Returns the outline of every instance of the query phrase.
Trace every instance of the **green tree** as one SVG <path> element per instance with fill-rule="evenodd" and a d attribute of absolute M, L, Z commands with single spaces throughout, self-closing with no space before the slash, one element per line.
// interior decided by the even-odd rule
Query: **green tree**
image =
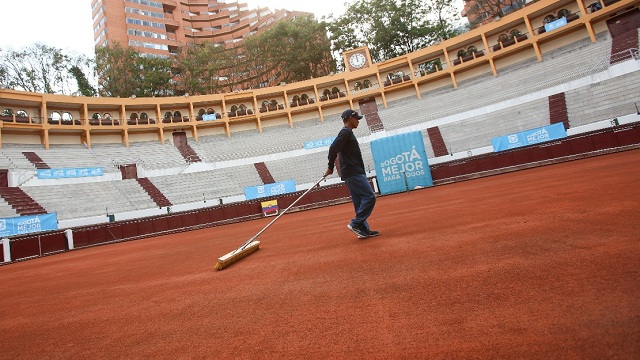
<path fill-rule="evenodd" d="M 427 13 L 429 14 L 432 19 L 431 36 L 431 43 L 442 41 L 457 36 L 468 29 L 465 27 L 456 26 L 456 22 L 460 21 L 459 13 L 453 0 L 426 0 L 425 4 Z"/>
<path fill-rule="evenodd" d="M 69 70 L 71 74 L 75 77 L 76 81 L 77 81 L 78 91 L 81 95 L 86 96 L 92 97 L 97 95 L 96 89 L 92 86 L 84 73 L 81 68 L 77 65 L 73 65 Z"/>
<path fill-rule="evenodd" d="M 361 46 L 368 46 L 373 60 L 377 62 L 382 61 L 409 53 L 456 35 L 455 22 L 458 18 L 456 10 L 452 0 L 358 0 L 348 5 L 346 12 L 338 18 L 328 17 L 329 38 L 332 43 L 332 50 L 339 59 L 339 53 Z"/>
<path fill-rule="evenodd" d="M 140 55 L 134 49 L 116 44 L 106 47 L 101 47 L 96 49 L 95 69 L 98 79 L 100 95 L 114 97 L 129 97 L 134 95 L 143 97 L 172 95 L 173 93 L 171 60 L 164 58 L 153 58 Z"/>
<path fill-rule="evenodd" d="M 70 71 L 71 67 L 78 62 L 78 56 L 66 53 L 60 49 L 41 44 L 35 44 L 19 50 L 0 49 L 0 80 L 5 87 L 12 89 L 32 92 L 70 94 L 75 91 L 74 78 Z"/>
<path fill-rule="evenodd" d="M 243 46 L 244 50 L 242 59 L 245 74 L 252 78 L 260 84 L 271 86 L 277 81 L 294 82 L 327 75 L 335 69 L 335 63 L 331 56 L 331 44 L 327 36 L 327 23 L 316 21 L 311 15 L 278 22 L 262 34 L 255 35 L 246 39 Z"/>
<path fill-rule="evenodd" d="M 136 57 L 136 64 L 139 70 L 139 74 L 137 78 L 138 84 L 135 93 L 136 96 L 150 97 L 155 96 L 169 96 L 173 94 L 173 89 L 172 80 L 173 76 L 171 68 L 172 62 L 170 59 L 164 58 L 157 58 L 141 56 Z"/>
<path fill-rule="evenodd" d="M 219 74 L 225 66 L 224 51 L 222 47 L 214 44 L 207 44 L 203 45 L 190 45 L 183 47 L 181 51 L 175 58 L 174 73 L 176 76 L 175 90 L 177 94 L 182 94 L 187 93 L 196 95 L 199 94 L 211 94 L 220 92 L 221 88 L 220 78 Z"/>
<path fill-rule="evenodd" d="M 133 95 L 137 96 L 136 91 L 140 74 L 136 61 L 139 56 L 137 52 L 131 48 L 122 47 L 118 42 L 113 45 L 96 48 L 95 69 L 98 80 L 99 88 L 99 93 L 101 96 L 116 97 L 129 97 Z"/>
<path fill-rule="evenodd" d="M 249 75 L 248 67 L 246 59 L 245 51 L 243 46 L 234 46 L 223 51 L 221 60 L 223 64 L 222 68 L 217 76 L 217 81 L 220 87 L 220 91 L 227 92 L 231 92 L 243 89 L 243 86 Z"/>
<path fill-rule="evenodd" d="M 4 88 L 8 88 L 8 71 L 5 65 L 6 64 L 0 63 L 0 89 Z M 2 51 L 0 48 L 0 52 Z"/>

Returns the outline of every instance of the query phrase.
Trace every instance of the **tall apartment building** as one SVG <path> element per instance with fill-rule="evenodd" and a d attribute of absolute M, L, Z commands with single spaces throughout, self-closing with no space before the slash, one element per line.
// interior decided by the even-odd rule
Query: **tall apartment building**
<path fill-rule="evenodd" d="M 267 8 L 249 9 L 246 3 L 228 0 L 92 0 L 92 7 L 95 45 L 102 46 L 118 42 L 122 45 L 132 47 L 143 55 L 165 57 L 178 52 L 179 48 L 188 44 L 217 43 L 229 48 L 242 41 L 246 37 L 264 31 L 272 24 L 282 19 L 303 15 L 309 15 L 309 13 L 289 11 L 284 9 L 272 11 Z"/>

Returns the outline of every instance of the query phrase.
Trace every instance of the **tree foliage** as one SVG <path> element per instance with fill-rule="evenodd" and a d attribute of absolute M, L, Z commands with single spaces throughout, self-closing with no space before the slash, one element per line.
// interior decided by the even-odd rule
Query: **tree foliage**
<path fill-rule="evenodd" d="M 348 5 L 346 12 L 337 18 L 329 17 L 328 29 L 330 33 L 329 37 L 332 43 L 332 51 L 337 55 L 345 51 L 362 46 L 368 46 L 373 60 L 377 62 L 406 54 L 449 38 L 458 34 L 455 25 L 458 15 L 452 0 L 357 0 Z"/>
<path fill-rule="evenodd" d="M 136 84 L 136 79 L 139 73 L 136 64 L 136 58 L 140 55 L 131 48 L 122 47 L 119 43 L 115 43 L 113 46 L 96 48 L 96 52 L 95 63 L 99 86 L 99 92 L 101 96 L 120 97 L 129 97 L 135 94 Z"/>
<path fill-rule="evenodd" d="M 56 93 L 69 95 L 73 93 L 78 86 L 77 79 L 72 70 L 75 66 L 77 75 L 82 74 L 86 80 L 85 72 L 88 68 L 88 60 L 85 56 L 66 53 L 61 49 L 37 43 L 19 50 L 0 50 L 0 83 L 5 87 L 11 89 L 43 93 Z"/>
<path fill-rule="evenodd" d="M 201 46 L 186 46 L 182 50 L 175 58 L 174 71 L 176 78 L 175 86 L 177 95 L 186 93 L 195 95 L 202 94 L 211 94 L 219 92 L 221 87 L 219 72 L 225 67 L 224 51 L 222 47 L 211 44 L 206 44 Z"/>
<path fill-rule="evenodd" d="M 331 44 L 327 36 L 326 23 L 316 21 L 312 16 L 281 21 L 261 34 L 247 38 L 244 42 L 244 60 L 250 70 L 260 66 L 262 73 L 271 73 L 275 70 L 279 72 L 279 80 L 287 82 L 294 82 L 327 75 L 335 69 L 335 63 L 331 56 Z M 266 79 L 267 85 L 275 85 Z"/>
<path fill-rule="evenodd" d="M 113 45 L 97 48 L 95 61 L 96 73 L 98 78 L 100 95 L 114 97 L 147 96 L 165 96 L 173 94 L 171 80 L 173 76 L 171 70 L 171 60 L 162 58 L 151 58 L 143 56 L 130 47 L 122 47 L 119 43 Z"/>
<path fill-rule="evenodd" d="M 78 91 L 82 96 L 86 96 L 91 97 L 97 95 L 97 91 L 90 83 L 85 74 L 82 70 L 78 65 L 73 65 L 69 70 L 73 77 L 75 78 L 77 83 Z"/>
<path fill-rule="evenodd" d="M 137 77 L 138 83 L 134 93 L 137 96 L 149 97 L 162 96 L 168 96 L 173 95 L 173 88 L 172 81 L 173 75 L 171 70 L 172 64 L 172 60 L 165 58 L 156 58 L 141 56 L 136 57 L 136 63 L 139 73 Z"/>

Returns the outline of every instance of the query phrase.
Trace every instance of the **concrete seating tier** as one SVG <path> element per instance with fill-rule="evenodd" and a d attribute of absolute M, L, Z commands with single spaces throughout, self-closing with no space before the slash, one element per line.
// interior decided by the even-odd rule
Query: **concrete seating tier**
<path fill-rule="evenodd" d="M 453 123 L 446 124 L 439 127 L 444 140 L 451 153 L 461 152 L 486 146 L 491 146 L 491 139 L 495 137 L 514 133 L 547 125 L 550 123 L 549 114 L 548 101 L 546 98 L 533 101 L 520 105 L 478 116 Z M 424 143 L 429 147 L 430 143 Z"/>
<path fill-rule="evenodd" d="M 244 194 L 244 187 L 249 186 L 254 186 L 262 184 L 259 176 L 253 165 L 244 165 L 229 168 L 225 168 L 201 172 L 183 174 L 153 177 L 149 179 L 165 196 L 173 205 L 201 201 L 205 200 L 217 199 L 229 196 Z"/>
<path fill-rule="evenodd" d="M 2 148 L 2 152 L 7 160 L 8 159 L 9 164 L 6 168 L 16 169 L 21 170 L 36 170 L 35 166 L 23 155 L 23 152 L 40 152 L 45 151 L 44 146 L 40 145 L 31 145 L 9 144 L 3 144 Z"/>
<path fill-rule="evenodd" d="M 285 124 L 272 127 L 264 127 L 262 134 L 255 130 L 251 130 L 234 133 L 228 139 L 226 135 L 200 136 L 198 143 L 189 138 L 189 144 L 205 162 L 215 162 L 242 159 L 303 149 L 306 142 L 323 139 L 336 136 L 343 126 L 339 115 L 327 117 L 323 123 L 319 118 L 294 123 L 294 129 Z M 354 132 L 358 137 L 367 135 L 370 133 L 364 121 Z"/>
<path fill-rule="evenodd" d="M 0 198 L 0 218 L 7 218 L 19 216 L 15 210 L 3 199 Z"/>
<path fill-rule="evenodd" d="M 59 185 L 37 186 L 26 186 L 22 189 L 49 212 L 56 212 L 58 219 L 69 219 L 103 215 L 110 213 L 123 212 L 155 207 L 155 204 L 134 179 L 108 182 L 95 182 Z"/>
<path fill-rule="evenodd" d="M 323 151 L 271 161 L 265 162 L 276 182 L 291 180 L 295 180 L 296 184 L 313 183 L 319 179 L 327 169 L 328 161 L 328 148 L 327 151 Z M 369 142 L 361 142 L 360 145 L 366 172 L 375 170 Z M 338 177 L 337 169 L 331 177 Z"/>
<path fill-rule="evenodd" d="M 567 111 L 571 127 L 589 124 L 598 121 L 617 117 L 638 111 L 636 105 L 640 108 L 640 72 L 635 72 L 616 78 L 600 82 L 574 90 L 566 92 Z"/>
<path fill-rule="evenodd" d="M 494 77 L 490 72 L 459 83 L 456 90 L 450 85 L 424 93 L 422 99 L 411 101 L 410 106 L 405 106 L 406 100 L 390 103 L 388 108 L 379 110 L 379 115 L 387 130 L 423 123 L 485 106 L 541 90 L 602 71 L 608 67 L 611 44 L 611 38 L 608 32 L 597 34 L 597 42 L 593 43 L 587 38 L 544 54 L 542 63 L 534 58 L 498 70 L 498 76 Z"/>
<path fill-rule="evenodd" d="M 275 181 L 278 182 L 289 180 L 294 180 L 297 184 L 312 183 L 316 181 L 323 175 L 327 168 L 327 152 L 320 152 L 272 161 L 264 162 L 270 171 Z"/>
<path fill-rule="evenodd" d="M 49 149 L 41 149 L 34 152 L 48 165 L 52 168 L 94 167 L 98 167 L 102 166 L 97 158 L 83 145 L 50 145 Z M 105 168 L 104 171 L 116 171 Z M 73 157 L 69 155 L 73 153 Z"/>
<path fill-rule="evenodd" d="M 103 163 L 111 165 L 112 168 L 117 169 L 117 165 L 132 164 L 137 164 L 147 169 L 163 169 L 186 166 L 185 160 L 175 146 L 170 143 L 161 144 L 157 141 L 147 141 L 143 142 L 131 143 L 128 148 L 122 144 L 96 144 L 92 145 L 92 150 Z"/>
<path fill-rule="evenodd" d="M 3 151 L 1 152 L 0 153 L 0 168 L 5 169 L 9 169 L 13 167 L 13 163 L 10 157 Z"/>

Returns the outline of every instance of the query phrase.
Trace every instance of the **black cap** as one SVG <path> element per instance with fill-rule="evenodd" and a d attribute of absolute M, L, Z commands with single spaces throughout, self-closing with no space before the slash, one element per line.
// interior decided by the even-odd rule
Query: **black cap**
<path fill-rule="evenodd" d="M 346 109 L 342 114 L 342 119 L 345 120 L 353 116 L 355 116 L 358 120 L 362 119 L 363 116 L 358 114 L 359 113 L 351 109 Z"/>

